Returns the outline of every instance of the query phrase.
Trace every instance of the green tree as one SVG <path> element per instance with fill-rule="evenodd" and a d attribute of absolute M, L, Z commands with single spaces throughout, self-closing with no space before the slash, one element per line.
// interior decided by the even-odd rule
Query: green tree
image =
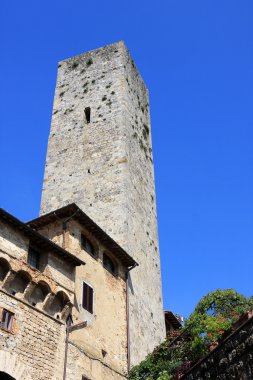
<path fill-rule="evenodd" d="M 154 350 L 152 354 L 148 355 L 146 359 L 137 366 L 132 369 L 129 375 L 129 380 L 169 380 L 173 378 L 173 374 L 189 364 L 189 362 L 194 363 L 202 357 L 208 352 L 208 344 L 216 341 L 220 339 L 225 331 L 229 330 L 237 319 L 248 310 L 253 308 L 253 296 L 249 299 L 233 290 L 234 289 L 227 289 L 225 290 L 217 290 L 208 294 L 200 300 L 195 309 L 181 330 L 180 336 L 175 339 L 175 336 L 169 336 L 166 341 Z"/>

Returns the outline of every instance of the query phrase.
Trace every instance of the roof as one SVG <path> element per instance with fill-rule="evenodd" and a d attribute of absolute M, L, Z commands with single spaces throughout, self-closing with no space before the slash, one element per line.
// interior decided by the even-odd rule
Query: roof
<path fill-rule="evenodd" d="M 164 311 L 165 319 L 166 326 L 168 322 L 170 324 L 172 325 L 174 329 L 178 329 L 182 326 L 177 317 L 170 311 Z"/>
<path fill-rule="evenodd" d="M 109 250 L 113 254 L 114 254 L 123 265 L 128 268 L 133 267 L 138 265 L 136 261 L 102 229 L 86 214 L 74 203 L 68 205 L 44 215 L 27 223 L 30 227 L 35 229 L 39 229 L 48 224 L 62 219 L 62 223 L 63 222 L 70 219 L 75 219 L 83 226 L 99 241 L 103 244 L 105 248 Z"/>
<path fill-rule="evenodd" d="M 84 265 L 85 263 L 84 261 L 78 258 L 59 246 L 40 234 L 36 231 L 4 210 L 4 209 L 0 208 L 0 218 L 1 220 L 15 228 L 21 232 L 26 236 L 35 244 L 39 247 L 43 248 L 43 249 L 52 251 L 63 258 L 65 260 L 69 262 L 74 266 Z"/>

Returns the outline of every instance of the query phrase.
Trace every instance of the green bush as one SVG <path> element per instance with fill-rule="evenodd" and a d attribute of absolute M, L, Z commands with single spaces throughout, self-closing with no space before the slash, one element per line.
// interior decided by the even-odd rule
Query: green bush
<path fill-rule="evenodd" d="M 195 309 L 181 330 L 180 336 L 176 337 L 172 335 L 168 336 L 166 341 L 159 346 L 143 361 L 129 372 L 129 380 L 168 380 L 173 378 L 173 374 L 178 370 L 179 371 L 184 367 L 201 359 L 208 351 L 208 344 L 218 341 L 222 336 L 225 331 L 229 330 L 237 319 L 248 310 L 253 308 L 253 296 L 249 299 L 231 289 L 225 290 L 217 290 L 208 294 L 200 300 Z"/>

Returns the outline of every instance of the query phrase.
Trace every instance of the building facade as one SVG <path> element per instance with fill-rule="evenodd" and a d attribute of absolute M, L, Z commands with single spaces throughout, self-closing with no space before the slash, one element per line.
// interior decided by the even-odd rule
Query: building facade
<path fill-rule="evenodd" d="M 25 224 L 0 208 L 0 380 L 124 380 L 131 366 L 138 363 L 165 338 L 165 326 L 162 305 L 160 263 L 158 241 L 148 92 L 123 41 L 58 63 L 59 65 L 52 122 L 49 140 L 41 205 L 41 216 Z"/>
<path fill-rule="evenodd" d="M 163 315 L 159 249 L 158 243 L 156 207 L 148 91 L 123 41 L 64 61 L 59 63 L 50 135 L 49 139 L 41 206 L 41 215 L 68 204 L 74 202 L 98 224 L 139 263 L 139 267 L 129 275 L 130 358 L 131 364 L 137 364 L 165 338 L 165 328 Z"/>
<path fill-rule="evenodd" d="M 126 283 L 128 272 L 138 264 L 84 213 L 73 203 L 35 220 L 26 225 L 3 210 L 0 211 L 0 371 L 16 380 L 58 380 L 62 379 L 73 380 L 100 380 L 107 379 L 118 380 L 126 378 L 128 370 L 128 296 Z"/>

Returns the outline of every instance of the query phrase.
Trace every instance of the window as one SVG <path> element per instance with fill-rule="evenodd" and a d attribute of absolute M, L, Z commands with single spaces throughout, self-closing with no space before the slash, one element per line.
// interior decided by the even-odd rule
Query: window
<path fill-rule="evenodd" d="M 92 314 L 93 314 L 93 290 L 89 285 L 84 282 L 83 283 L 83 291 L 82 306 L 83 308 Z"/>
<path fill-rule="evenodd" d="M 84 376 L 82 376 L 82 380 L 90 380 L 88 377 Z"/>
<path fill-rule="evenodd" d="M 84 113 L 85 111 L 85 115 L 86 123 L 90 123 L 91 111 L 90 107 L 86 107 Z"/>
<path fill-rule="evenodd" d="M 86 238 L 87 237 L 82 234 L 81 237 L 81 245 L 84 250 L 92 256 L 94 257 L 96 256 L 95 249 L 93 245 L 90 241 L 90 240 Z"/>
<path fill-rule="evenodd" d="M 29 265 L 37 269 L 39 269 L 40 259 L 40 253 L 35 250 L 34 248 L 30 247 L 29 246 L 28 257 L 27 261 Z"/>
<path fill-rule="evenodd" d="M 117 273 L 117 268 L 113 261 L 108 255 L 104 253 L 103 256 L 103 266 L 110 272 L 114 275 L 118 274 Z"/>
<path fill-rule="evenodd" d="M 4 309 L 3 309 L 2 313 L 1 326 L 2 329 L 7 331 L 10 332 L 12 331 L 13 320 L 14 318 L 14 314 Z"/>
<path fill-rule="evenodd" d="M 8 261 L 3 258 L 1 258 L 0 261 L 0 281 L 3 281 L 5 278 L 10 268 L 10 266 L 8 262 Z"/>

